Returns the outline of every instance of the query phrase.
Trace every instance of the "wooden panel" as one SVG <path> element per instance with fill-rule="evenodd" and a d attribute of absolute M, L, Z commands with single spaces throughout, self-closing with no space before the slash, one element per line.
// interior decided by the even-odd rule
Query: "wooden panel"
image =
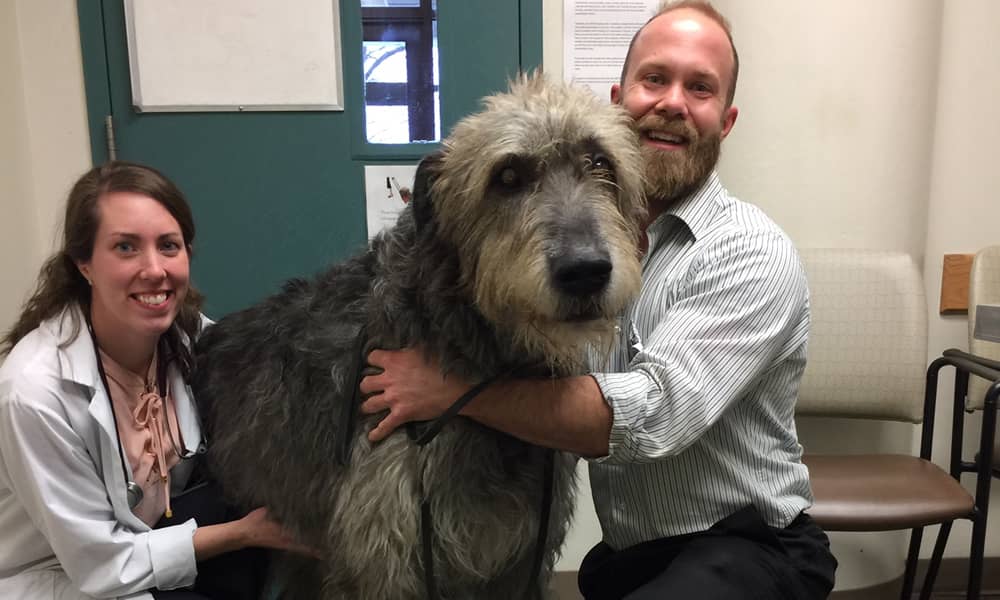
<path fill-rule="evenodd" d="M 967 314 L 968 309 L 969 281 L 972 263 L 975 255 L 971 254 L 944 254 L 940 304 L 939 314 Z"/>

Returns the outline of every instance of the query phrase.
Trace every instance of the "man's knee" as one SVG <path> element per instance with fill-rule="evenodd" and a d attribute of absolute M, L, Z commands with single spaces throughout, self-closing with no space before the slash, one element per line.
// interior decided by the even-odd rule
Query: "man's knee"
<path fill-rule="evenodd" d="M 702 600 L 807 600 L 798 593 L 800 586 L 796 585 L 797 574 L 788 558 L 777 549 L 738 537 L 721 537 L 695 540 L 661 573 L 626 597 L 627 600 L 652 600 L 696 598 Z"/>

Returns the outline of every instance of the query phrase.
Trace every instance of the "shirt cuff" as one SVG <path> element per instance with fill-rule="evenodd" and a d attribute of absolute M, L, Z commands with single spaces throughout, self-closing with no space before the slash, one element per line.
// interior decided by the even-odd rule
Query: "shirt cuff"
<path fill-rule="evenodd" d="M 607 456 L 591 459 L 594 462 L 630 462 L 635 459 L 636 453 L 634 438 L 630 433 L 644 421 L 647 392 L 650 382 L 648 377 L 641 373 L 629 372 L 627 373 L 592 373 L 592 374 L 612 412 L 612 425 L 609 439 Z"/>
<path fill-rule="evenodd" d="M 197 575 L 197 570 L 194 552 L 193 536 L 197 525 L 194 519 L 190 519 L 178 525 L 148 531 L 148 543 L 156 588 L 163 590 L 170 590 L 193 585 Z"/>

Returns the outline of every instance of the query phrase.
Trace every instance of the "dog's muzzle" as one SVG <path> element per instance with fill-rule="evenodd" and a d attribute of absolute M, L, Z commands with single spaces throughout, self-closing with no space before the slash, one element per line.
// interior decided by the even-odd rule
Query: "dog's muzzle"
<path fill-rule="evenodd" d="M 560 306 L 560 320 L 570 322 L 580 322 L 604 318 L 602 301 L 611 281 L 613 266 L 609 253 L 602 248 L 586 247 L 571 253 L 552 258 L 549 263 L 553 288 L 561 295 Z"/>
<path fill-rule="evenodd" d="M 569 256 L 560 256 L 551 262 L 553 285 L 558 291 L 570 297 L 578 299 L 586 299 L 601 294 L 611 281 L 612 265 L 608 252 L 600 249 L 588 249 L 587 251 L 577 252 Z"/>

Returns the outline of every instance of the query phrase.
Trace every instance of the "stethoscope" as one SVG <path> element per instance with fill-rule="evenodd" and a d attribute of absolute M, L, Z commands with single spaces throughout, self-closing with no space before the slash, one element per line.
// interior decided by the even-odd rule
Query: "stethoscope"
<path fill-rule="evenodd" d="M 126 483 L 126 498 L 129 509 L 134 510 L 142 501 L 144 497 L 144 491 L 136 482 L 129 478 L 126 466 L 126 460 L 117 423 L 117 417 L 104 367 L 100 355 L 97 339 L 88 315 L 86 321 L 93 344 L 95 356 L 101 381 L 108 399 L 109 407 L 112 414 L 119 456 L 120 456 L 123 479 Z M 196 409 L 195 414 L 202 437 L 196 451 L 190 451 L 184 448 L 182 452 L 174 441 L 171 433 L 170 441 L 181 460 L 187 460 L 193 458 L 196 454 L 204 452 L 206 442 L 200 418 Z M 164 398 L 167 394 L 165 370 L 158 365 L 157 372 L 157 381 L 158 389 L 164 390 Z"/>

